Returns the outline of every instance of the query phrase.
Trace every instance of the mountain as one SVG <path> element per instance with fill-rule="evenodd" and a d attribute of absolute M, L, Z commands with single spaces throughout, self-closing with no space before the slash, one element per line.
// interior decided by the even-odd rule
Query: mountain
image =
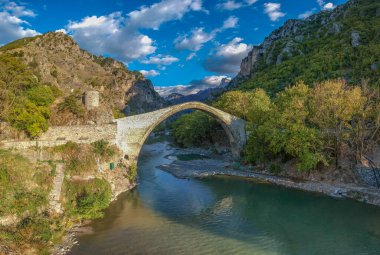
<path fill-rule="evenodd" d="M 0 55 L 3 65 L 7 66 L 8 58 L 17 63 L 34 76 L 38 83 L 47 85 L 54 90 L 59 92 L 50 108 L 51 114 L 49 121 L 51 125 L 59 125 L 82 124 L 90 122 L 102 123 L 111 121 L 115 114 L 121 116 L 122 111 L 126 114 L 134 114 L 149 111 L 163 107 L 165 102 L 154 89 L 152 83 L 139 72 L 128 70 L 124 64 L 111 58 L 96 56 L 80 48 L 73 38 L 63 33 L 51 32 L 45 34 L 15 41 L 0 48 Z M 98 91 L 100 96 L 100 108 L 89 110 L 83 107 L 79 114 L 73 110 L 70 104 L 80 107 L 83 94 L 88 91 Z M 24 92 L 17 91 L 16 95 Z M 63 109 L 66 103 L 67 109 Z"/>
<path fill-rule="evenodd" d="M 212 100 L 218 96 L 225 91 L 231 80 L 230 78 L 222 78 L 218 86 L 213 87 L 209 87 L 201 89 L 195 93 L 184 95 L 180 93 L 172 93 L 165 97 L 165 101 L 166 100 L 172 104 L 177 104 L 186 102 L 197 101 L 203 102 Z"/>
<path fill-rule="evenodd" d="M 259 45 L 254 47 L 242 61 L 240 71 L 230 84 L 230 88 L 246 89 L 263 88 L 273 94 L 301 80 L 310 85 L 321 80 L 343 78 L 350 84 L 359 84 L 363 79 L 367 79 L 370 84 L 380 86 L 380 1 L 372 0 L 351 0 L 331 11 L 323 11 L 304 20 L 289 20 L 281 27 L 273 32 Z"/>

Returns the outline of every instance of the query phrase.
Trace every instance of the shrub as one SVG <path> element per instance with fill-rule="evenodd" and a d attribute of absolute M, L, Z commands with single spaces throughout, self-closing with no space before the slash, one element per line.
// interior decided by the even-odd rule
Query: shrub
<path fill-rule="evenodd" d="M 29 136 L 33 137 L 37 137 L 43 132 L 47 131 L 48 127 L 48 121 L 47 121 L 50 116 L 50 111 L 47 107 L 43 106 L 37 106 L 32 102 L 28 100 L 22 100 L 16 104 L 11 111 L 8 117 L 8 119 L 13 127 L 17 128 L 18 130 L 25 131 Z"/>
<path fill-rule="evenodd" d="M 93 152 L 98 155 L 102 157 L 102 159 L 107 160 L 111 158 L 116 155 L 116 148 L 112 146 L 110 146 L 108 142 L 104 140 L 101 140 L 94 142 L 91 144 L 93 148 Z"/>
<path fill-rule="evenodd" d="M 53 92 L 51 88 L 47 85 L 38 85 L 28 90 L 27 93 L 28 99 L 38 106 L 49 106 L 54 101 L 55 97 Z"/>
<path fill-rule="evenodd" d="M 107 208 L 111 200 L 111 188 L 109 184 L 106 180 L 96 178 L 96 179 L 91 180 L 83 182 L 74 182 L 66 180 L 65 183 L 65 195 L 66 201 L 65 206 L 67 214 L 74 217 L 78 219 L 92 219 L 99 218 L 103 216 L 103 210 Z"/>
<path fill-rule="evenodd" d="M 130 182 L 133 182 L 135 179 L 137 175 L 137 166 L 135 163 L 131 165 L 126 174 L 126 176 Z"/>
<path fill-rule="evenodd" d="M 113 118 L 116 119 L 122 118 L 126 117 L 125 113 L 122 111 L 117 109 L 113 109 L 112 112 L 113 114 Z"/>
<path fill-rule="evenodd" d="M 76 174 L 92 172 L 96 169 L 96 165 L 95 156 L 93 149 L 87 145 L 80 145 L 71 141 L 63 145 L 57 146 L 53 148 L 53 152 L 60 152 L 62 156 L 65 163 L 65 170 L 70 174 Z"/>
<path fill-rule="evenodd" d="M 71 95 L 67 97 L 66 97 L 62 103 L 58 107 L 60 111 L 64 111 L 65 110 L 70 112 L 76 116 L 79 117 L 83 117 L 85 110 L 83 106 L 83 105 L 78 102 L 79 101 L 76 95 Z"/>

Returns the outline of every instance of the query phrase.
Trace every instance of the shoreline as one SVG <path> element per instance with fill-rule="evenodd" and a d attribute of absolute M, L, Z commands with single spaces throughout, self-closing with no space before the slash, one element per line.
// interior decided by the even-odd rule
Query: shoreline
<path fill-rule="evenodd" d="M 247 170 L 239 170 L 231 168 L 217 160 L 196 160 L 186 161 L 174 160 L 171 164 L 167 164 L 158 166 L 156 167 L 169 173 L 178 178 L 204 178 L 214 176 L 224 176 L 246 178 L 255 181 L 273 184 L 282 186 L 307 192 L 311 192 L 323 194 L 335 198 L 348 199 L 376 206 L 380 206 L 380 189 L 349 184 L 342 184 L 301 180 L 294 180 L 290 178 L 268 174 L 246 169 Z"/>
<path fill-rule="evenodd" d="M 78 244 L 77 235 L 89 233 L 93 230 L 90 226 L 93 221 L 94 220 L 86 220 L 81 223 L 75 225 L 67 230 L 63 237 L 61 242 L 55 245 L 54 246 L 51 252 L 52 255 L 64 255 L 68 253 L 72 248 L 74 246 Z M 136 188 L 137 184 L 135 181 L 134 183 L 127 187 L 127 189 L 122 192 L 119 192 L 116 196 L 112 196 L 111 200 L 107 208 L 115 201 L 117 200 L 119 196 L 125 192 L 128 192 Z"/>

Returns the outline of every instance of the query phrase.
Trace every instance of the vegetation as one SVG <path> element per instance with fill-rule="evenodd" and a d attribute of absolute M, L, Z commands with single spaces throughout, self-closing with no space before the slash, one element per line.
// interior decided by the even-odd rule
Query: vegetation
<path fill-rule="evenodd" d="M 216 129 L 218 124 L 215 119 L 207 114 L 200 111 L 196 111 L 190 114 L 183 115 L 175 121 L 172 125 L 173 130 L 173 134 L 177 143 L 183 146 L 191 146 L 202 145 L 205 141 L 212 142 L 211 136 L 214 129 Z"/>
<path fill-rule="evenodd" d="M 52 87 L 48 85 L 40 83 L 37 77 L 30 71 L 28 67 L 20 62 L 17 58 L 7 54 L 0 54 L 0 121 L 8 122 L 17 129 L 25 132 L 31 137 L 36 137 L 48 129 L 48 120 L 50 116 L 50 106 L 53 102 L 55 98 Z"/>
<path fill-rule="evenodd" d="M 83 117 L 85 112 L 85 110 L 83 106 L 80 102 L 81 98 L 81 95 L 78 93 L 74 93 L 70 95 L 66 97 L 65 97 L 63 102 L 59 104 L 58 109 L 61 111 L 66 111 L 70 112 L 74 115 L 78 117 Z"/>
<path fill-rule="evenodd" d="M 137 175 L 137 166 L 136 164 L 132 164 L 134 165 L 130 166 L 129 170 L 127 171 L 126 176 L 127 177 L 129 181 L 133 182 L 135 179 Z"/>
<path fill-rule="evenodd" d="M 50 171 L 42 166 L 34 166 L 24 157 L 18 154 L 14 154 L 7 150 L 0 150 L 0 216 L 3 216 L 7 214 L 13 214 L 20 215 L 27 211 L 31 214 L 37 213 L 38 209 L 47 204 L 47 195 L 49 191 L 49 186 L 52 177 Z M 27 184 L 30 182 L 35 182 L 38 186 L 31 187 Z"/>
<path fill-rule="evenodd" d="M 115 156 L 117 152 L 117 150 L 116 146 L 110 146 L 108 142 L 104 140 L 100 140 L 91 144 L 93 148 L 93 152 L 100 157 L 105 160 L 108 160 Z"/>
<path fill-rule="evenodd" d="M 360 84 L 363 79 L 368 79 L 370 86 L 380 86 L 380 35 L 377 30 L 380 25 L 380 20 L 375 16 L 380 6 L 379 2 L 368 0 L 359 0 L 360 4 L 351 5 L 344 15 L 336 15 L 336 19 L 332 21 L 328 20 L 322 27 L 321 20 L 327 17 L 327 13 L 319 14 L 318 18 L 308 21 L 302 29 L 302 40 L 298 40 L 294 35 L 276 40 L 268 51 L 254 68 L 252 77 L 235 87 L 238 89 L 245 90 L 251 90 L 255 88 L 262 88 L 272 95 L 297 82 L 303 81 L 310 85 L 330 79 L 338 79 L 343 78 L 351 85 Z M 360 35 L 359 46 L 352 48 L 351 34 L 354 30 Z M 287 44 L 291 54 L 282 52 Z M 277 62 L 277 58 L 281 55 L 282 59 L 281 63 Z"/>
<path fill-rule="evenodd" d="M 380 110 L 380 90 L 368 87 L 365 83 L 361 86 L 348 86 L 343 80 L 333 80 L 317 84 L 314 88 L 310 88 L 302 82 L 287 88 L 272 98 L 262 89 L 256 89 L 252 91 L 231 91 L 223 94 L 214 104 L 218 108 L 247 120 L 249 137 L 245 150 L 245 160 L 250 163 L 262 163 L 278 158 L 289 159 L 293 158 L 297 160 L 297 168 L 301 171 L 308 171 L 324 165 L 328 165 L 334 163 L 336 168 L 340 166 L 340 154 L 343 147 L 348 146 L 349 152 L 356 161 L 360 161 L 364 152 L 369 150 L 374 144 L 378 143 L 380 136 Z M 194 113 L 181 117 L 173 126 L 176 139 L 194 139 L 195 143 L 199 143 L 210 138 L 206 137 L 212 132 L 208 123 L 204 124 L 203 116 Z M 194 145 L 188 142 L 183 145 Z"/>
<path fill-rule="evenodd" d="M 96 178 L 91 180 L 84 182 L 65 181 L 65 200 L 66 198 L 65 209 L 67 214 L 76 219 L 92 219 L 99 218 L 103 216 L 103 210 L 108 207 L 111 199 L 111 188 L 109 184 L 106 180 Z"/>
<path fill-rule="evenodd" d="M 53 173 L 50 167 L 43 164 L 33 164 L 26 158 L 18 154 L 12 153 L 6 150 L 0 150 L 0 216 L 15 215 L 24 219 L 14 226 L 0 226 L 0 242 L 2 246 L 7 247 L 13 250 L 23 249 L 32 245 L 42 251 L 46 249 L 46 245 L 52 235 L 52 231 L 50 227 L 50 219 L 40 212 L 44 211 L 47 205 L 49 192 Z"/>

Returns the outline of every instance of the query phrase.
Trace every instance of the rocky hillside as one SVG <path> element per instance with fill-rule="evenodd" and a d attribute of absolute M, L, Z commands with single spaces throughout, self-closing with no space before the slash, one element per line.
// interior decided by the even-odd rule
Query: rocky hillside
<path fill-rule="evenodd" d="M 140 113 L 156 109 L 164 106 L 165 102 L 154 90 L 151 82 L 138 72 L 128 70 L 124 64 L 113 59 L 95 56 L 81 49 L 71 37 L 61 33 L 51 33 L 18 40 L 0 48 L 0 56 L 3 69 L 12 73 L 13 69 L 19 68 L 25 71 L 25 77 L 35 77 L 33 82 L 47 86 L 54 92 L 54 99 L 49 108 L 50 112 L 49 125 L 65 125 L 109 122 L 115 117 Z M 82 105 L 83 96 L 86 91 L 99 91 L 100 105 L 95 109 L 87 109 Z M 11 81 L 7 81 L 5 74 L 0 77 L 5 86 L 1 87 L 3 93 L 11 93 L 16 97 L 23 96 L 26 90 L 31 89 L 29 85 L 16 89 L 12 88 Z M 27 98 L 31 101 L 29 92 L 27 92 Z M 20 86 L 16 80 L 14 87 Z M 3 97 L 4 102 L 10 97 Z M 3 122 L 8 120 L 3 116 Z M 12 102 L 8 102 L 12 109 Z"/>
<path fill-rule="evenodd" d="M 244 89 L 263 88 L 272 93 L 280 91 L 285 87 L 302 80 L 309 84 L 328 79 L 344 78 L 351 84 L 358 84 L 365 78 L 372 84 L 380 85 L 380 2 L 372 0 L 351 0 L 332 11 L 323 11 L 304 20 L 288 20 L 283 26 L 272 33 L 259 45 L 254 47 L 248 55 L 242 62 L 240 72 L 231 83 L 232 87 Z"/>

